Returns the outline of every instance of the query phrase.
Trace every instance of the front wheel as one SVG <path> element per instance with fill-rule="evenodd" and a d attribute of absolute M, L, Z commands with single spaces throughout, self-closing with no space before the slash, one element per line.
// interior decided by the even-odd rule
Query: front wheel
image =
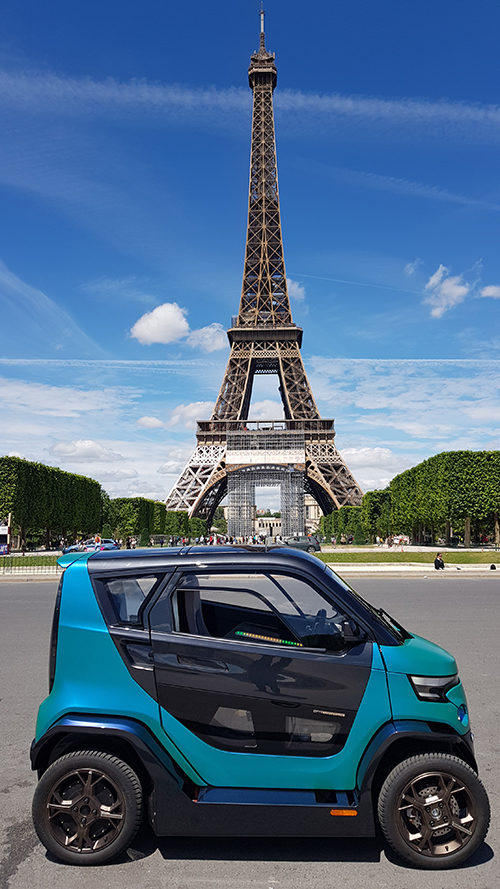
<path fill-rule="evenodd" d="M 402 762 L 392 770 L 383 784 L 378 801 L 378 818 L 386 839 L 401 858 L 421 868 L 430 869 L 443 869 L 455 867 L 465 861 L 482 843 L 489 827 L 490 809 L 486 792 L 476 773 L 463 761 L 451 755 L 438 753 L 414 756 Z"/>
<path fill-rule="evenodd" d="M 84 750 L 72 752 L 55 761 L 42 776 L 36 789 L 33 801 L 33 821 L 38 837 L 46 849 L 63 861 L 76 865 L 93 865 L 107 862 L 128 847 L 139 827 L 142 813 L 142 789 L 137 775 L 126 763 L 116 757 L 101 751 Z"/>

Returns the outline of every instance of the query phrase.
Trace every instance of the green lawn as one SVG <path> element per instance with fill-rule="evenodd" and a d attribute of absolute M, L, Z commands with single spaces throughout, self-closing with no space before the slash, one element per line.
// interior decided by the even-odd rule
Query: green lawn
<path fill-rule="evenodd" d="M 27 555 L 23 557 L 20 555 L 0 556 L 0 566 L 9 567 L 27 567 L 52 566 L 56 566 L 58 556 L 49 554 L 45 555 Z"/>
<path fill-rule="evenodd" d="M 323 562 L 342 563 L 388 563 L 392 564 L 403 563 L 417 563 L 432 564 L 436 554 L 435 552 L 424 553 L 426 552 L 376 551 L 371 550 L 364 552 L 341 552 L 327 553 L 323 552 L 317 555 Z M 443 557 L 445 564 L 483 564 L 500 563 L 500 552 L 490 551 L 481 552 L 458 551 L 444 552 Z"/>

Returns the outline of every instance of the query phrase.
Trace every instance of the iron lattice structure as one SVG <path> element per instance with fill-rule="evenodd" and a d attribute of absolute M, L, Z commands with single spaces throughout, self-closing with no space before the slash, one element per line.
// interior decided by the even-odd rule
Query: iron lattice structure
<path fill-rule="evenodd" d="M 199 516 L 211 522 L 216 507 L 230 488 L 229 531 L 232 535 L 247 534 L 249 503 L 256 485 L 280 485 L 282 493 L 282 520 L 291 531 L 303 531 L 303 506 L 293 504 L 303 502 L 303 490 L 311 492 L 325 514 L 346 505 L 360 505 L 362 493 L 334 444 L 334 421 L 321 419 L 301 359 L 302 329 L 293 323 L 287 286 L 281 229 L 273 106 L 273 93 L 278 79 L 274 56 L 266 50 L 263 17 L 261 12 L 260 48 L 252 57 L 248 74 L 253 96 L 253 108 L 248 220 L 244 272 L 239 312 L 228 331 L 231 353 L 211 420 L 198 422 L 197 448 L 166 500 L 167 509 L 186 509 L 190 516 Z M 248 422 L 253 383 L 256 374 L 277 374 L 285 421 Z M 291 446 L 292 436 L 301 437 L 301 447 Z M 275 445 L 269 446 L 271 436 Z"/>

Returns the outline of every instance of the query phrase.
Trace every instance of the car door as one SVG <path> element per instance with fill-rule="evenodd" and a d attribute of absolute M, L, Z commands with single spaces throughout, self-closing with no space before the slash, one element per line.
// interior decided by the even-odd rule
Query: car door
<path fill-rule="evenodd" d="M 346 745 L 370 675 L 373 643 L 362 630 L 358 638 L 346 645 L 342 631 L 347 615 L 307 580 L 291 573 L 251 571 L 215 571 L 190 569 L 176 574 L 149 614 L 158 700 L 165 730 L 171 735 L 178 723 L 203 743 L 191 744 L 185 730 L 177 733 L 176 743 L 191 747 L 190 763 L 213 784 L 208 772 L 211 748 L 231 754 L 272 754 L 277 765 L 279 757 L 332 757 Z"/>

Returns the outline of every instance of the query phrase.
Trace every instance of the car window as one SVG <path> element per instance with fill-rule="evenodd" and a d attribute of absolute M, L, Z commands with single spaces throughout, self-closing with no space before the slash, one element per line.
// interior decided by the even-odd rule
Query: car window
<path fill-rule="evenodd" d="M 341 650 L 344 646 L 342 623 L 348 618 L 306 581 L 297 576 L 266 573 L 249 573 L 211 574 L 189 572 L 182 577 L 175 590 L 172 600 L 174 627 L 176 632 L 227 639 L 256 644 L 281 645 L 298 648 L 325 648 L 329 650 Z"/>
<path fill-rule="evenodd" d="M 144 601 L 159 580 L 159 575 L 147 575 L 143 576 L 125 576 L 106 579 L 101 582 L 110 601 L 117 618 L 122 623 L 135 624 L 139 623 L 139 610 Z"/>

